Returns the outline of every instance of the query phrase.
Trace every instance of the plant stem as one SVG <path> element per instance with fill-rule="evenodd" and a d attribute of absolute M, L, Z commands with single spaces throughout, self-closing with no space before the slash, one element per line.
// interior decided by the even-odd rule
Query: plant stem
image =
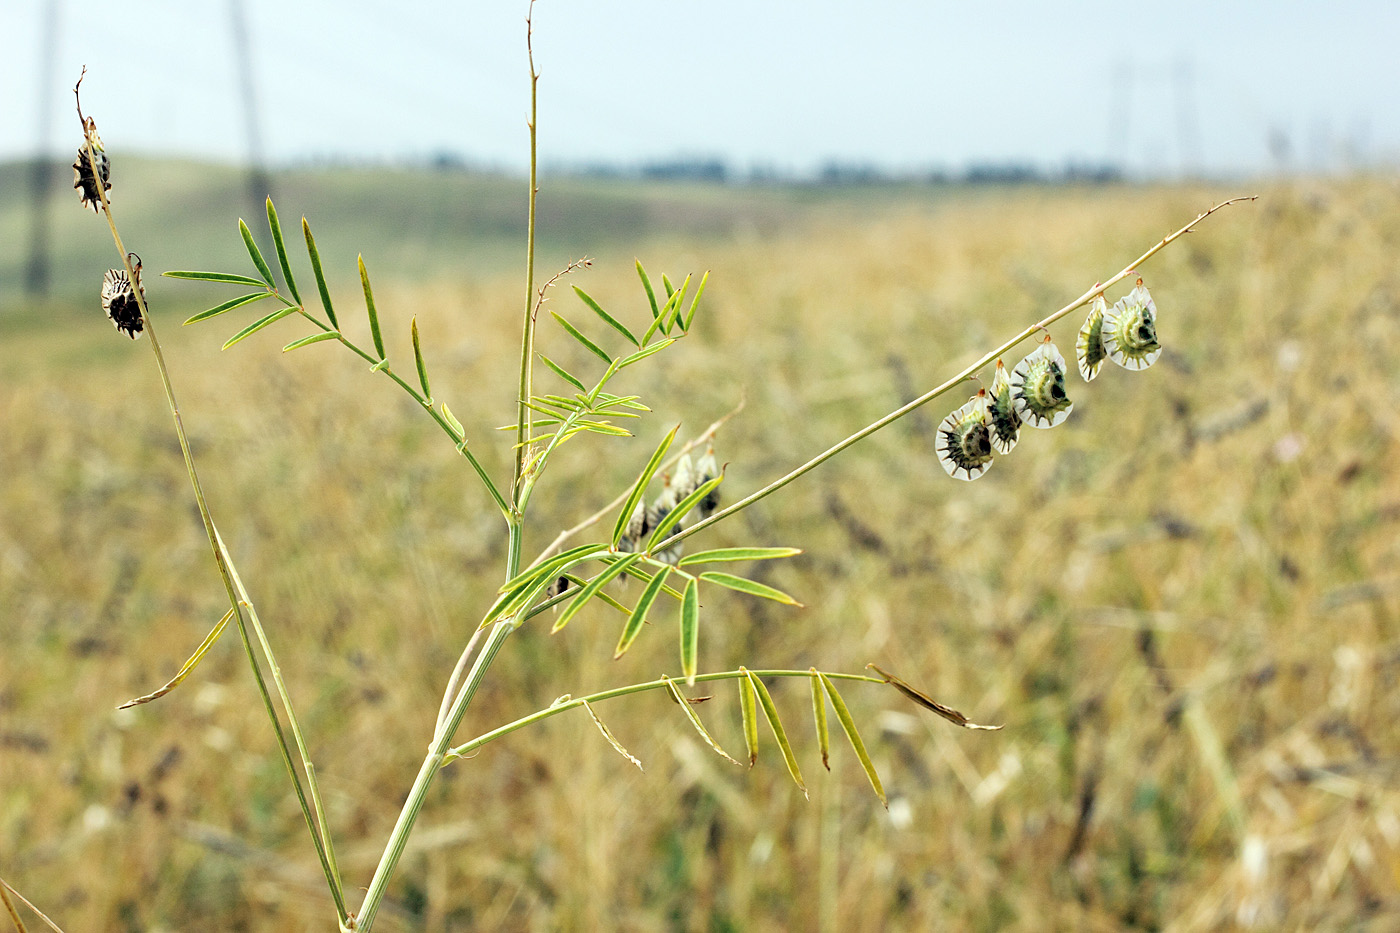
<path fill-rule="evenodd" d="M 1027 328 L 997 348 L 989 352 L 942 384 L 853 434 L 797 468 L 754 493 L 686 529 L 677 532 L 653 549 L 659 552 L 772 494 L 851 446 L 961 384 L 976 372 L 1039 331 L 1086 304 L 1103 291 L 1135 272 L 1138 267 L 1175 240 L 1189 232 L 1200 222 L 1218 210 L 1239 201 L 1254 200 L 1253 196 L 1232 198 L 1214 205 L 1190 222 L 1147 250 L 1143 255 L 1105 282 L 1096 285 L 1074 301 Z"/>
<path fill-rule="evenodd" d="M 121 240 L 101 178 L 95 173 L 97 194 L 137 302 L 158 369 L 200 515 L 231 605 L 250 665 L 266 711 L 272 724 L 285 767 L 292 781 L 306 823 L 316 849 L 341 922 L 347 919 L 340 879 L 333 869 L 327 850 L 329 839 L 322 839 L 316 827 L 325 825 L 324 819 L 313 815 L 295 768 L 278 716 L 260 669 L 247 629 L 243 608 L 256 620 L 252 604 L 245 594 L 240 599 L 241 582 L 236 583 L 236 572 L 214 524 L 194 463 L 180 409 L 158 339 L 143 294 L 139 277 Z M 291 702 L 277 674 L 282 699 L 296 736 L 309 781 L 314 782 L 314 772 L 302 741 Z M 262 647 L 274 673 L 280 670 L 260 624 L 255 622 Z M 93 142 L 83 122 L 85 145 L 91 166 L 97 166 Z M 319 791 L 313 787 L 313 796 L 319 809 Z"/>
<path fill-rule="evenodd" d="M 526 271 L 527 282 L 518 391 L 518 415 L 515 466 L 512 489 L 512 510 L 518 514 L 520 507 L 519 498 L 523 471 L 527 454 L 525 446 L 528 431 L 529 411 L 526 404 L 531 396 L 535 311 L 534 275 L 537 195 L 538 191 L 537 160 L 537 105 L 539 76 L 534 66 L 532 44 L 532 26 L 533 0 L 531 1 L 530 13 L 527 17 L 527 50 L 531 90 L 531 114 L 529 124 L 530 163 Z"/>

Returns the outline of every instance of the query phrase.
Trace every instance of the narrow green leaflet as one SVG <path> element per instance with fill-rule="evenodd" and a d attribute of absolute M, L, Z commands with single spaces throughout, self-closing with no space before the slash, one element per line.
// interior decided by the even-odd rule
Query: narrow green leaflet
<path fill-rule="evenodd" d="M 293 341 L 282 347 L 284 353 L 327 340 L 337 339 L 340 335 L 336 332 L 332 331 L 326 331 Z"/>
<path fill-rule="evenodd" d="M 680 624 L 680 649 L 682 670 L 686 678 L 687 685 L 693 685 L 697 674 L 698 656 L 698 633 L 699 619 L 698 580 L 690 578 L 685 589 L 681 607 Z"/>
<path fill-rule="evenodd" d="M 688 283 L 689 276 L 682 285 L 682 291 L 673 294 L 659 311 L 658 315 L 645 332 L 642 339 L 643 344 L 647 343 L 658 330 L 664 333 L 669 333 L 671 326 L 674 322 L 677 314 L 680 302 L 683 297 L 684 289 Z"/>
<path fill-rule="evenodd" d="M 785 558 L 801 554 L 801 549 L 786 547 L 736 547 L 708 550 L 695 553 L 682 558 L 678 565 L 682 567 L 703 563 L 728 562 Z"/>
<path fill-rule="evenodd" d="M 266 283 L 262 280 L 240 275 L 198 271 L 168 271 L 163 273 L 165 277 L 244 285 L 261 288 L 265 287 Z"/>
<path fill-rule="evenodd" d="M 172 691 L 181 684 L 198 665 L 216 641 L 228 623 L 234 617 L 234 609 L 230 608 L 208 634 L 192 655 L 184 664 L 176 675 L 162 687 L 146 695 L 128 701 L 120 705 L 118 709 L 124 709 L 147 703 L 160 698 Z"/>
<path fill-rule="evenodd" d="M 571 384 L 582 392 L 587 392 L 586 386 L 579 380 L 543 354 L 539 354 L 540 358 L 546 365 L 550 369 L 563 380 Z"/>
<path fill-rule="evenodd" d="M 682 693 L 674 681 L 668 677 L 663 677 L 672 699 L 680 706 L 691 723 L 707 744 L 719 755 L 737 765 L 742 764 L 728 754 L 717 742 L 705 728 L 694 709 L 692 705 Z"/>
<path fill-rule="evenodd" d="M 598 544 L 584 544 L 564 551 L 543 562 L 521 572 L 501 587 L 497 593 L 504 593 L 518 586 L 522 583 L 544 576 L 556 576 L 561 574 L 563 570 L 590 557 L 606 554 L 608 549 Z"/>
<path fill-rule="evenodd" d="M 992 731 L 1001 730 L 1002 726 L 991 726 L 974 723 L 960 712 L 937 702 L 927 695 L 896 676 L 887 672 L 872 663 L 866 666 L 880 675 L 886 682 L 912 701 L 953 723 L 967 729 Z"/>
<path fill-rule="evenodd" d="M 663 273 L 662 278 L 663 287 L 668 299 L 674 294 L 675 290 L 667 274 Z"/>
<path fill-rule="evenodd" d="M 688 331 L 695 315 L 708 280 L 708 270 L 703 275 L 695 295 L 681 325 L 683 331 Z"/>
<path fill-rule="evenodd" d="M 290 308 L 282 308 L 262 318 L 240 331 L 223 344 L 222 349 L 227 349 L 264 328 L 288 316 L 297 312 L 298 308 L 292 307 Z"/>
<path fill-rule="evenodd" d="M 417 370 L 425 399 L 431 401 L 432 395 L 426 365 L 422 353 L 420 342 L 419 331 L 416 324 L 416 315 L 411 320 L 411 336 Z"/>
<path fill-rule="evenodd" d="M 659 315 L 659 310 L 652 285 L 639 259 L 636 262 L 636 269 L 645 291 L 648 299 L 652 316 L 655 320 Z"/>
<path fill-rule="evenodd" d="M 247 294 L 225 302 L 219 305 L 196 314 L 184 321 L 184 325 L 200 322 L 251 303 L 272 297 L 274 293 L 267 291 L 262 291 L 257 293 Z"/>
<path fill-rule="evenodd" d="M 648 551 L 654 551 L 659 543 L 663 542 L 677 524 L 722 482 L 723 478 L 721 474 L 698 487 L 678 503 L 657 526 L 648 542 Z"/>
<path fill-rule="evenodd" d="M 307 248 L 322 303 L 332 327 L 338 330 L 339 326 L 336 318 L 323 272 L 318 250 L 307 220 L 303 215 L 302 225 Z"/>
<path fill-rule="evenodd" d="M 291 271 L 288 257 L 278 216 L 270 196 L 266 199 L 266 209 L 270 231 L 272 235 L 280 266 L 288 289 L 297 303 L 301 305 L 301 300 Z"/>
<path fill-rule="evenodd" d="M 269 267 L 262 255 L 246 223 L 240 218 L 239 223 L 240 232 L 250 256 L 255 266 L 268 286 L 275 288 L 276 284 Z"/>
<path fill-rule="evenodd" d="M 621 659 L 638 635 L 646 621 L 646 615 L 660 593 L 670 569 L 662 569 L 657 571 L 647 584 L 631 613 L 621 635 L 613 659 Z"/>
<path fill-rule="evenodd" d="M 440 405 L 442 414 L 455 433 L 461 443 L 465 444 L 465 432 L 463 427 L 456 417 L 452 413 L 445 402 Z"/>
<path fill-rule="evenodd" d="M 640 761 L 623 747 L 596 713 L 591 705 L 586 699 L 581 703 L 605 738 L 617 752 L 627 759 L 640 770 L 644 770 Z"/>
<path fill-rule="evenodd" d="M 667 338 L 648 345 L 637 351 L 619 360 L 618 369 L 624 368 L 665 349 L 675 342 L 675 338 Z"/>
<path fill-rule="evenodd" d="M 633 486 L 622 506 L 611 537 L 611 543 L 615 548 L 621 539 L 630 520 L 638 504 L 643 498 L 647 486 L 655 474 L 681 425 L 677 424 L 662 440 Z"/>
<path fill-rule="evenodd" d="M 640 347 L 641 343 L 634 334 L 620 322 L 610 315 L 589 295 L 577 286 L 573 286 L 575 292 L 579 298 L 595 312 L 603 321 L 616 330 L 634 345 Z"/>
<path fill-rule="evenodd" d="M 551 314 L 558 323 L 572 336 L 586 348 L 610 365 L 614 362 L 612 357 L 559 314 L 551 310 Z"/>
<path fill-rule="evenodd" d="M 644 555 L 637 553 L 633 553 L 613 562 L 584 586 L 553 626 L 552 632 L 558 632 L 613 578 L 624 571 Z"/>
<path fill-rule="evenodd" d="M 814 719 L 823 766 L 830 772 L 829 755 L 829 734 L 826 715 L 826 703 L 823 689 L 819 675 L 815 668 L 810 668 L 810 682 Z"/>
<path fill-rule="evenodd" d="M 580 419 L 576 422 L 580 428 L 596 433 L 610 436 L 625 437 L 633 437 L 632 433 L 621 427 L 605 422 L 596 421 L 589 419 Z"/>
<path fill-rule="evenodd" d="M 626 575 L 647 583 L 652 579 L 652 575 L 640 568 L 635 566 L 627 568 Z M 683 593 L 669 585 L 662 586 L 662 593 L 679 603 L 683 600 Z"/>
<path fill-rule="evenodd" d="M 368 274 L 362 255 L 358 259 L 358 266 L 374 345 L 381 360 L 385 359 L 386 355 L 378 318 Z"/>
<path fill-rule="evenodd" d="M 755 692 L 752 681 L 747 670 L 741 666 L 740 670 L 744 675 L 740 680 L 740 691 L 741 709 L 746 746 L 749 756 L 749 767 L 753 767 L 757 760 L 758 754 L 758 731 Z"/>
<path fill-rule="evenodd" d="M 744 593 L 769 599 L 782 603 L 799 607 L 803 605 L 788 595 L 776 589 L 754 581 L 728 574 L 717 572 L 708 571 L 700 574 L 700 579 Z"/>
<path fill-rule="evenodd" d="M 841 696 L 828 676 L 823 673 L 818 675 L 827 696 L 830 700 L 840 723 L 867 776 L 872 788 L 887 809 L 888 803 L 883 786 L 856 728 L 855 722 Z"/>
<path fill-rule="evenodd" d="M 762 680 L 750 671 L 745 671 L 746 677 L 755 690 L 759 704 L 762 708 L 780 748 L 791 776 L 803 793 L 805 798 L 809 796 L 792 749 L 778 715 L 776 708 L 767 689 Z"/>

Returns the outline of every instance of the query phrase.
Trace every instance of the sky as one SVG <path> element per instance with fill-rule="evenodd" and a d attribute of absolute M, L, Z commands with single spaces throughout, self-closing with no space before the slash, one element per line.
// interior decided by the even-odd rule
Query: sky
<path fill-rule="evenodd" d="M 812 173 L 831 161 L 892 171 L 961 170 L 979 163 L 1024 163 L 1052 170 L 1068 164 L 1116 164 L 1135 176 L 1234 175 L 1279 171 L 1339 171 L 1400 166 L 1400 55 L 1400 4 L 1385 2 L 1240 2 L 1181 0 L 1169 3 L 894 0 L 708 0 L 702 3 L 655 0 L 539 0 L 534 13 L 541 161 L 549 165 L 620 164 L 682 158 L 722 158 L 738 172 Z M 79 142 L 71 88 L 85 63 L 84 105 L 110 149 L 243 161 L 252 153 L 234 22 L 246 25 L 261 155 L 275 165 L 321 160 L 423 160 L 445 155 L 481 166 L 521 172 L 527 165 L 528 79 L 524 0 L 383 3 L 369 0 L 125 0 L 7 0 L 6 53 L 0 63 L 0 159 L 67 153 Z M 49 22 L 55 25 L 51 74 L 44 73 Z"/>

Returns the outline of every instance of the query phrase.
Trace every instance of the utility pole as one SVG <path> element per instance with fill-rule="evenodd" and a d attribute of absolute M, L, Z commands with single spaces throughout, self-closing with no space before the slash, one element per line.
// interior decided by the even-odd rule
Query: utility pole
<path fill-rule="evenodd" d="M 52 89 L 55 79 L 54 75 L 59 12 L 57 0 L 48 0 L 44 4 L 38 88 L 38 103 L 35 145 L 30 168 L 31 218 L 30 250 L 25 272 L 25 290 L 30 297 L 39 298 L 47 297 L 50 281 L 49 226 L 48 206 L 49 191 L 54 174 L 47 150 L 52 128 Z"/>

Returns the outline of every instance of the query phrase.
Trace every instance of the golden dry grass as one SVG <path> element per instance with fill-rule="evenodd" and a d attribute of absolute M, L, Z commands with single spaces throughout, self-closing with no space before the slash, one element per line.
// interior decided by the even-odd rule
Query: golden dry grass
<path fill-rule="evenodd" d="M 1070 384 L 1077 407 L 1065 427 L 1032 435 L 973 485 L 947 479 L 933 456 L 933 427 L 962 395 L 904 421 L 718 530 L 702 543 L 800 545 L 803 557 L 754 572 L 809 604 L 801 611 L 718 594 L 705 600 L 700 664 L 858 670 L 873 660 L 1002 732 L 965 733 L 912 707 L 887 688 L 843 688 L 892 797 L 886 814 L 838 735 L 830 774 L 820 773 L 805 682 L 773 684 L 813 794 L 810 803 L 791 785 L 771 740 L 753 772 L 714 757 L 659 694 L 605 703 L 598 710 L 647 771 L 617 757 L 581 712 L 515 734 L 443 772 L 380 921 L 384 930 L 694 930 L 1393 929 L 1400 925 L 1400 667 L 1395 560 L 1400 497 L 1395 418 L 1400 341 L 1400 189 L 1392 179 L 1280 185 L 1212 220 L 1146 267 L 1168 352 L 1144 374 L 1109 367 L 1092 385 Z M 112 707 L 163 682 L 225 608 L 147 354 L 95 319 L 89 327 L 7 337 L 0 430 L 0 764 L 0 872 L 69 929 L 329 929 L 330 904 L 232 631 L 191 681 L 161 702 L 122 714 Z M 165 324 L 165 341 L 212 507 L 273 636 L 317 760 L 353 903 L 421 759 L 444 677 L 498 582 L 505 536 L 465 466 L 431 425 L 362 365 L 323 344 L 280 359 L 289 328 L 219 355 L 223 326 L 177 330 Z M 574 441 L 541 493 L 527 553 L 622 488 L 664 430 L 679 419 L 696 431 L 746 396 L 747 408 L 720 436 L 732 499 L 905 400 L 1118 267 L 1208 204 L 1218 190 L 1018 191 L 872 215 L 835 208 L 781 233 L 722 241 L 659 241 L 640 255 L 652 270 L 714 270 L 697 334 L 628 384 L 658 411 L 633 442 Z M 520 283 L 494 279 L 384 287 L 376 293 L 395 356 L 407 362 L 407 316 L 419 315 L 437 392 L 462 417 L 487 467 L 502 475 L 515 355 Z M 598 606 L 555 637 L 532 625 L 509 642 L 465 726 L 471 735 L 552 701 L 676 669 L 674 625 L 655 624 L 621 663 L 610 660 L 621 621 Z M 615 314 L 642 314 L 629 257 L 612 256 L 578 281 Z M 742 748 L 735 690 L 722 686 L 700 712 L 731 751 Z M 152 296 L 165 307 L 199 299 L 166 282 Z M 546 351 L 588 365 L 553 331 Z M 585 313 L 561 291 L 552 305 L 582 323 Z M 1054 329 L 1068 352 L 1077 319 Z"/>

